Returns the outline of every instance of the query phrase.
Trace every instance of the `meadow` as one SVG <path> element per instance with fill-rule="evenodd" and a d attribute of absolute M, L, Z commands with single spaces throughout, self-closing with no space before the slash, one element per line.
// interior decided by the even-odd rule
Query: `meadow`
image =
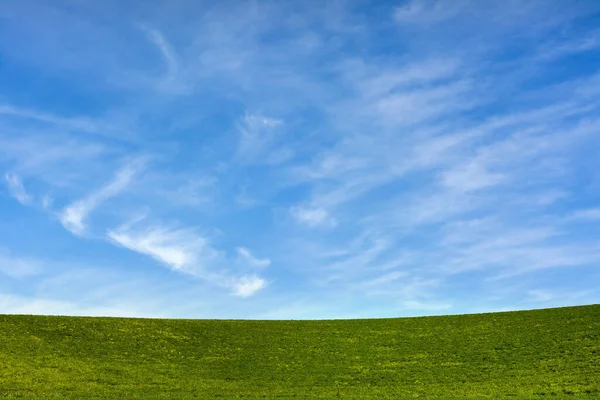
<path fill-rule="evenodd" d="M 0 315 L 0 398 L 41 399 L 339 399 L 600 399 L 600 305 L 539 310 L 452 316 L 386 319 L 299 321 L 207 320 L 176 320 Z"/>

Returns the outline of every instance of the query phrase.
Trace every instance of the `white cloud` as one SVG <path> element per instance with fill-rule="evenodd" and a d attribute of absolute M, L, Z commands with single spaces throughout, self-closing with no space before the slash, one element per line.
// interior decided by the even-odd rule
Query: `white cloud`
<path fill-rule="evenodd" d="M 441 84 L 431 87 L 420 87 L 415 89 L 395 90 L 391 87 L 389 92 L 374 101 L 369 107 L 374 117 L 378 118 L 380 122 L 384 122 L 392 126 L 411 126 L 418 123 L 438 119 L 456 112 L 474 108 L 476 104 L 466 95 L 471 93 L 473 89 L 472 84 L 467 81 L 455 81 L 448 84 Z"/>
<path fill-rule="evenodd" d="M 251 252 L 246 248 L 240 246 L 237 250 L 238 254 L 242 257 L 244 261 L 248 263 L 254 267 L 263 268 L 268 267 L 271 263 L 271 259 L 259 259 L 253 256 Z"/>
<path fill-rule="evenodd" d="M 135 230 L 128 226 L 123 226 L 115 231 L 109 230 L 107 234 L 112 241 L 121 246 L 136 252 L 149 256 L 171 268 L 183 272 L 198 275 L 201 271 L 203 261 L 217 258 L 217 252 L 211 248 L 208 240 L 197 235 L 192 229 L 171 229 L 164 227 L 153 227 Z"/>
<path fill-rule="evenodd" d="M 541 48 L 538 58 L 544 61 L 551 61 L 561 57 L 593 50 L 597 49 L 600 43 L 598 39 L 599 34 L 596 30 L 592 35 L 588 35 L 584 37 L 564 42 L 551 42 Z"/>
<path fill-rule="evenodd" d="M 166 68 L 166 72 L 163 83 L 167 88 L 174 89 L 173 83 L 174 83 L 178 75 L 179 65 L 176 54 L 162 33 L 156 29 L 151 28 L 144 26 L 140 27 L 145 31 L 148 37 L 160 52 L 165 62 Z M 183 88 L 176 88 L 179 90 Z"/>
<path fill-rule="evenodd" d="M 133 229 L 131 224 L 126 224 L 117 230 L 107 232 L 108 238 L 116 244 L 128 249 L 150 257 L 172 269 L 207 281 L 217 286 L 230 289 L 235 296 L 246 297 L 251 296 L 266 286 L 267 282 L 263 279 L 255 275 L 246 275 L 239 277 L 232 277 L 232 273 L 226 269 L 228 263 L 222 253 L 212 247 L 209 241 L 190 229 L 171 229 L 164 227 L 149 227 L 145 229 Z M 239 248 L 238 253 L 257 267 L 264 267 L 270 264 L 270 260 L 261 260 L 254 258 L 246 248 Z"/>
<path fill-rule="evenodd" d="M 503 174 L 496 173 L 492 173 L 486 170 L 485 165 L 477 160 L 472 161 L 462 165 L 458 165 L 442 173 L 441 178 L 444 185 L 453 190 L 457 190 L 463 192 L 469 192 L 494 186 L 502 182 L 504 178 Z"/>
<path fill-rule="evenodd" d="M 393 16 L 395 21 L 404 26 L 410 26 L 421 29 L 427 29 L 429 25 L 436 24 L 437 37 L 446 33 L 444 23 L 449 22 L 448 30 L 455 34 L 461 33 L 462 29 L 457 29 L 456 25 L 461 26 L 465 25 L 479 27 L 477 35 L 512 32 L 510 30 L 523 30 L 525 24 L 529 24 L 528 28 L 534 32 L 545 28 L 547 29 L 576 16 L 586 8 L 572 7 L 566 11 L 560 2 L 507 0 L 501 3 L 475 0 L 404 0 L 404 4 L 396 8 Z M 560 18 L 555 17 L 560 12 Z"/>
<path fill-rule="evenodd" d="M 35 176 L 36 180 L 64 189 L 74 183 L 89 178 L 88 172 L 96 167 L 101 168 L 106 168 L 106 147 L 98 141 L 92 141 L 88 135 L 84 138 L 71 136 L 63 132 L 47 131 L 40 132 L 32 129 L 23 130 L 19 125 L 3 132 L 0 138 L 0 161 L 9 163 L 13 165 L 12 170 L 22 176 Z"/>
<path fill-rule="evenodd" d="M 234 279 L 231 283 L 232 293 L 237 296 L 242 297 L 249 297 L 253 295 L 257 292 L 266 287 L 267 283 L 264 279 L 256 276 L 244 276 L 239 278 Z"/>
<path fill-rule="evenodd" d="M 395 253 L 391 260 L 386 258 L 390 250 L 391 242 L 388 238 L 365 232 L 343 245 L 343 250 L 331 249 L 310 261 L 313 267 L 307 267 L 311 272 L 311 278 L 318 286 L 327 286 L 338 285 L 342 287 L 353 287 L 362 292 L 370 290 L 378 290 L 380 286 L 393 282 L 404 273 L 398 271 L 401 267 L 403 261 L 401 255 Z M 369 285 L 368 282 L 373 280 L 373 276 L 385 272 L 389 274 L 379 282 L 375 280 L 375 284 Z M 307 264 L 308 251 L 306 256 L 302 258 L 302 263 Z"/>
<path fill-rule="evenodd" d="M 353 85 L 356 86 L 360 95 L 366 99 L 376 100 L 379 98 L 383 98 L 395 92 L 409 92 L 419 87 L 427 88 L 434 84 L 439 84 L 451 78 L 459 76 L 461 66 L 457 59 L 439 58 L 418 62 L 415 62 L 408 65 L 399 67 L 395 64 L 389 67 L 383 66 L 378 63 L 365 65 L 361 63 L 351 68 L 346 72 Z"/>
<path fill-rule="evenodd" d="M 463 0 L 448 1 L 440 0 L 410 0 L 404 5 L 395 9 L 394 18 L 398 23 L 408 23 L 439 22 L 453 17 L 460 12 L 463 7 L 467 2 Z"/>
<path fill-rule="evenodd" d="M 89 214 L 103 202 L 117 195 L 125 189 L 130 183 L 133 176 L 137 171 L 133 164 L 129 164 L 118 171 L 113 181 L 87 196 L 69 205 L 62 210 L 59 216 L 60 221 L 66 229 L 77 235 L 82 235 L 86 229 L 85 221 Z"/>
<path fill-rule="evenodd" d="M 254 114 L 246 113 L 244 117 L 237 125 L 237 130 L 239 134 L 239 141 L 236 155 L 240 161 L 251 163 L 280 164 L 292 158 L 294 154 L 293 150 L 278 144 L 281 138 L 277 137 L 280 132 L 278 128 L 284 123 L 281 120 Z"/>
<path fill-rule="evenodd" d="M 20 177 L 13 173 L 5 173 L 5 180 L 9 190 L 10 194 L 22 204 L 26 205 L 31 203 L 31 196 L 27 192 L 24 187 L 23 183 Z"/>
<path fill-rule="evenodd" d="M 493 219 L 484 219 L 471 222 L 448 224 L 441 242 L 441 246 L 436 249 L 438 260 L 430 261 L 438 264 L 437 270 L 444 274 L 455 274 L 478 270 L 484 271 L 495 279 L 504 279 L 547 268 L 572 267 L 594 265 L 600 258 L 598 251 L 598 244 L 592 243 L 565 241 L 563 231 L 553 226 L 522 227 L 519 223 L 510 224 Z"/>
<path fill-rule="evenodd" d="M 290 210 L 291 215 L 299 222 L 306 225 L 310 227 L 316 227 L 321 226 L 334 227 L 336 224 L 335 220 L 329 214 L 325 209 L 312 207 L 292 207 Z"/>

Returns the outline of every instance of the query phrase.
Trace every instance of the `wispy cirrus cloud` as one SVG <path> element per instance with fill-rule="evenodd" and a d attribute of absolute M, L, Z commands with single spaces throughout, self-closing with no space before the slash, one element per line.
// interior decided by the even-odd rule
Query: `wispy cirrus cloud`
<path fill-rule="evenodd" d="M 16 199 L 22 204 L 26 205 L 32 202 L 32 198 L 27 192 L 20 177 L 13 173 L 6 173 L 4 177 L 6 185 L 11 195 Z"/>
<path fill-rule="evenodd" d="M 295 206 L 290 211 L 291 214 L 297 221 L 310 227 L 317 227 L 319 226 L 332 227 L 336 225 L 335 219 L 329 215 L 329 213 L 325 209 L 316 207 L 301 207 Z"/>
<path fill-rule="evenodd" d="M 66 118 L 33 110 L 18 108 L 11 105 L 3 104 L 5 105 L 0 105 L 0 115 L 27 119 L 51 124 L 57 126 L 85 132 L 94 132 L 98 130 L 98 128 L 92 120 L 85 118 Z"/>
<path fill-rule="evenodd" d="M 444 1 L 432 0 L 410 0 L 407 3 L 396 8 L 394 14 L 394 19 L 400 23 L 432 23 L 447 20 L 458 15 L 463 10 L 465 10 L 470 1 L 461 0 L 450 3 Z"/>
<path fill-rule="evenodd" d="M 211 247 L 207 239 L 200 236 L 190 229 L 171 229 L 161 226 L 142 228 L 135 228 L 128 225 L 115 230 L 109 230 L 107 234 L 108 238 L 118 245 L 139 253 L 149 256 L 175 270 L 195 275 L 202 275 L 203 262 L 212 263 L 219 258 L 219 253 Z"/>
<path fill-rule="evenodd" d="M 59 214 L 59 219 L 62 225 L 68 230 L 77 235 L 81 235 L 85 233 L 86 227 L 85 221 L 90 213 L 95 209 L 103 202 L 121 193 L 130 183 L 137 169 L 133 164 L 129 164 L 119 170 L 112 181 L 89 195 L 66 206 Z"/>
<path fill-rule="evenodd" d="M 244 247 L 238 247 L 237 251 L 243 261 L 248 263 L 254 267 L 263 268 L 267 267 L 271 264 L 271 260 L 266 258 L 262 259 L 256 258 L 250 251 L 250 250 Z"/>
<path fill-rule="evenodd" d="M 232 263 L 228 261 L 225 254 L 213 247 L 209 239 L 200 235 L 194 229 L 172 228 L 162 225 L 149 225 L 145 227 L 135 226 L 141 223 L 138 221 L 107 232 L 107 238 L 117 245 L 150 257 L 162 264 L 174 270 L 209 282 L 215 285 L 228 288 L 235 296 L 246 297 L 252 296 L 266 286 L 267 281 L 256 275 L 240 274 L 239 272 L 231 269 Z M 250 267 L 263 268 L 271 264 L 269 259 L 256 259 L 247 248 L 237 248 L 238 253 Z"/>
<path fill-rule="evenodd" d="M 9 125 L 0 136 L 0 161 L 13 173 L 24 179 L 32 178 L 47 189 L 59 188 L 63 190 L 81 182 L 89 182 L 97 173 L 99 169 L 106 168 L 106 164 L 111 164 L 110 156 L 111 152 L 103 142 L 89 137 L 83 138 L 76 134 L 66 134 L 61 130 L 49 129 L 26 128 Z"/>
<path fill-rule="evenodd" d="M 247 113 L 236 126 L 239 137 L 239 141 L 236 154 L 239 160 L 246 163 L 269 164 L 279 164 L 288 160 L 293 156 L 293 151 L 288 147 L 282 146 L 283 137 L 281 132 L 283 121 L 273 118 Z"/>
<path fill-rule="evenodd" d="M 147 35 L 149 39 L 156 47 L 159 51 L 165 63 L 165 72 L 163 80 L 161 83 L 161 87 L 166 88 L 173 89 L 176 82 L 179 71 L 179 64 L 175 53 L 172 47 L 161 32 L 158 30 L 144 25 L 140 26 Z M 181 90 L 184 88 L 179 88 L 177 89 Z"/>

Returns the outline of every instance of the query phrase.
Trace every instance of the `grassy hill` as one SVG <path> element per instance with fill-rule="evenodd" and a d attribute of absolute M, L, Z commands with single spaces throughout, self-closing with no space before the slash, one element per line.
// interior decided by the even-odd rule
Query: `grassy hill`
<path fill-rule="evenodd" d="M 55 399 L 63 398 L 144 399 L 242 398 L 247 399 L 365 399 L 369 398 L 412 399 L 502 399 L 600 399 L 600 305 L 530 311 L 422 318 L 303 321 L 165 320 L 0 315 L 0 398 Z"/>

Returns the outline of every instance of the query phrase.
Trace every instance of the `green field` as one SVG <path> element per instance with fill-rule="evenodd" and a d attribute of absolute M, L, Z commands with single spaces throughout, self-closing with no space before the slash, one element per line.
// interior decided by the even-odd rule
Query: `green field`
<path fill-rule="evenodd" d="M 600 399 L 600 305 L 530 311 L 422 318 L 299 321 L 171 320 L 0 315 L 0 397 L 35 399 L 157 399 L 230 398 L 259 399 L 357 399 L 374 398 L 413 399 L 502 399 Z"/>

